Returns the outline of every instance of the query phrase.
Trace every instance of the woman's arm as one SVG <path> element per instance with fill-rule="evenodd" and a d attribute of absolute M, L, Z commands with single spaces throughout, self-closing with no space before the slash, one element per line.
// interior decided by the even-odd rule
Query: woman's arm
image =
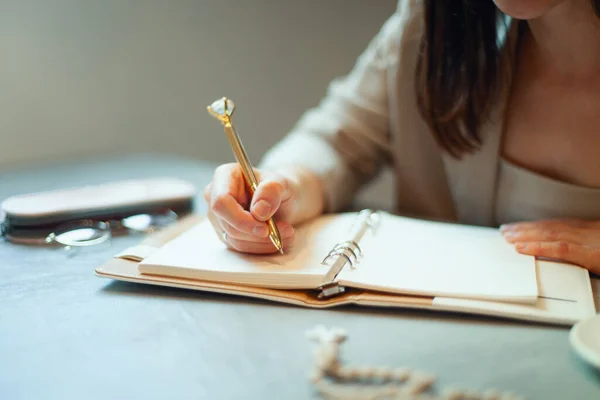
<path fill-rule="evenodd" d="M 337 212 L 350 203 L 360 187 L 377 175 L 382 166 L 391 159 L 390 142 L 388 93 L 391 74 L 395 74 L 401 50 L 402 36 L 407 20 L 417 16 L 414 10 L 421 0 L 402 0 L 398 9 L 388 20 L 357 61 L 348 75 L 331 82 L 326 95 L 318 106 L 306 112 L 287 137 L 266 153 L 257 169 L 260 183 L 252 196 L 248 191 L 238 166 L 231 164 L 218 167 L 212 181 L 205 189 L 204 195 L 209 207 L 209 218 L 220 238 L 230 247 L 239 251 L 253 253 L 268 253 L 274 251 L 274 246 L 269 242 L 263 221 L 275 215 L 285 248 L 293 242 L 294 232 L 293 225 L 312 218 L 324 212 Z"/>
<path fill-rule="evenodd" d="M 359 188 L 377 175 L 383 165 L 390 160 L 389 140 L 388 75 L 393 73 L 400 50 L 404 22 L 413 11 L 415 1 L 403 1 L 395 13 L 387 20 L 378 34 L 361 55 L 348 75 L 334 80 L 330 85 L 324 98 L 318 106 L 305 113 L 288 136 L 267 152 L 260 165 L 261 170 L 276 170 L 285 166 L 301 169 L 304 178 L 298 179 L 300 185 L 306 182 L 306 187 L 319 188 L 322 199 L 322 211 L 338 211 L 351 202 Z M 314 201 L 314 197 L 306 196 L 307 200 Z"/>

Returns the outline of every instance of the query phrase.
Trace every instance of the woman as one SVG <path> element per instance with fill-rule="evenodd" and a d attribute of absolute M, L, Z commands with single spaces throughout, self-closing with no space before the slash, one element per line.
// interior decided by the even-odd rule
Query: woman
<path fill-rule="evenodd" d="M 319 106 L 307 112 L 289 135 L 266 154 L 259 168 L 260 186 L 250 200 L 239 169 L 235 164 L 220 165 L 205 193 L 214 227 L 231 248 L 244 252 L 261 253 L 274 251 L 263 221 L 275 214 L 285 245 L 293 241 L 294 225 L 323 213 L 341 211 L 363 185 L 375 177 L 383 166 L 391 166 L 395 175 L 397 213 L 485 226 L 499 226 L 506 239 L 524 254 L 560 259 L 600 272 L 600 131 L 600 0 L 401 0 L 395 14 L 387 21 L 346 77 L 333 81 L 326 96 Z"/>

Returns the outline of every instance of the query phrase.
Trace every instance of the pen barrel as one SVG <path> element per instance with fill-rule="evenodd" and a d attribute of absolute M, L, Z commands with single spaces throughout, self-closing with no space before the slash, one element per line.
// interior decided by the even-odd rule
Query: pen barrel
<path fill-rule="evenodd" d="M 230 122 L 225 122 L 224 127 L 225 133 L 233 151 L 235 157 L 242 170 L 244 178 L 252 196 L 256 190 L 258 185 L 258 181 L 256 177 L 248 156 L 236 131 Z M 270 218 L 266 222 L 269 228 L 269 237 L 274 246 L 281 252 L 283 247 L 281 240 L 281 236 L 275 222 L 274 218 Z"/>
<path fill-rule="evenodd" d="M 280 233 L 276 225 L 274 218 L 270 218 L 267 220 L 267 224 L 269 228 L 269 237 L 274 246 L 278 249 L 281 249 L 283 246 L 280 239 L 281 237 Z"/>
<path fill-rule="evenodd" d="M 237 133 L 231 123 L 228 122 L 224 124 L 225 132 L 235 157 L 242 170 L 248 186 L 253 194 L 258 185 L 258 181 L 256 177 L 248 156 Z"/>

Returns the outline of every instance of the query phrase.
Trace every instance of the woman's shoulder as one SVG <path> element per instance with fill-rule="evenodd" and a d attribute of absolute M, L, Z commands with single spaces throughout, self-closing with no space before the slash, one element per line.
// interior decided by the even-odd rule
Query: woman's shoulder
<path fill-rule="evenodd" d="M 374 60 L 387 63 L 395 63 L 400 55 L 407 50 L 417 50 L 422 38 L 424 23 L 424 0 L 398 0 L 395 10 L 383 24 L 377 35 L 373 39 L 367 50 L 367 55 L 370 53 Z"/>
<path fill-rule="evenodd" d="M 424 18 L 424 0 L 398 0 L 395 10 L 388 20 L 384 23 L 382 31 L 390 35 L 402 36 L 408 33 L 418 33 L 422 30 Z M 409 27 L 412 32 L 406 32 Z"/>
<path fill-rule="evenodd" d="M 403 15 L 407 16 L 418 14 L 423 12 L 424 8 L 424 0 L 398 0 L 396 7 L 396 13 L 405 14 Z"/>

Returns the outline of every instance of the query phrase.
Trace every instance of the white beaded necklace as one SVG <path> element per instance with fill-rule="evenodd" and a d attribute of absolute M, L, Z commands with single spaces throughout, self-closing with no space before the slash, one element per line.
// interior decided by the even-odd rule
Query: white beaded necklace
<path fill-rule="evenodd" d="M 347 338 L 345 331 L 337 328 L 328 329 L 319 325 L 307 333 L 307 337 L 318 343 L 315 353 L 314 367 L 311 376 L 311 380 L 320 394 L 326 399 L 337 400 L 461 400 L 521 400 L 525 398 L 508 392 L 502 392 L 493 389 L 483 392 L 445 388 L 439 397 L 431 393 L 431 387 L 435 381 L 435 377 L 430 374 L 405 368 L 367 367 L 354 367 L 344 366 L 340 359 L 340 346 Z"/>

